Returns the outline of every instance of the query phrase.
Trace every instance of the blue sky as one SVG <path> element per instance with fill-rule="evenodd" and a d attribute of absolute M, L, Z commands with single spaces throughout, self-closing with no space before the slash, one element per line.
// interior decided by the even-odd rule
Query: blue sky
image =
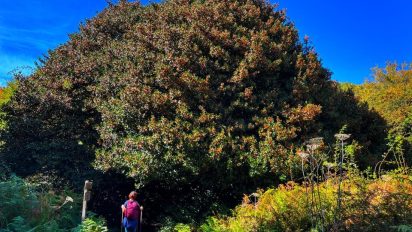
<path fill-rule="evenodd" d="M 272 3 L 279 2 L 281 8 L 287 8 L 287 14 L 297 27 L 302 37 L 308 35 L 320 56 L 325 66 L 333 72 L 332 79 L 345 82 L 361 83 L 371 76 L 371 68 L 377 66 L 384 66 L 387 61 L 412 62 L 412 1 L 407 0 L 375 1 L 348 0 L 344 1 L 332 0 L 314 0 L 308 1 L 286 0 L 272 1 Z M 30 67 L 34 67 L 34 62 L 49 50 L 54 48 L 68 40 L 68 34 L 77 31 L 80 23 L 93 16 L 107 5 L 105 0 L 15 0 L 13 1 L 2 1 L 0 8 L 0 85 L 4 85 L 12 76 L 10 72 L 18 67 L 30 73 Z M 142 3 L 146 4 L 147 0 L 143 0 Z"/>

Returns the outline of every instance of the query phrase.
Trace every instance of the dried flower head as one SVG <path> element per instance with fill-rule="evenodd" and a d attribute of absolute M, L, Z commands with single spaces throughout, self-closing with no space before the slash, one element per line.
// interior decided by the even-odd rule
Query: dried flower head
<path fill-rule="evenodd" d="M 320 144 L 307 144 L 306 146 L 308 150 L 313 151 L 319 148 L 320 146 Z"/>
<path fill-rule="evenodd" d="M 351 134 L 335 134 L 335 138 L 341 141 L 344 141 L 350 138 Z"/>
<path fill-rule="evenodd" d="M 297 152 L 298 156 L 302 157 L 300 158 L 305 160 L 309 157 L 309 153 L 303 151 L 299 151 Z"/>
<path fill-rule="evenodd" d="M 250 195 L 250 196 L 257 197 L 259 197 L 261 195 L 257 193 L 253 193 L 251 194 Z"/>
<path fill-rule="evenodd" d="M 309 139 L 307 142 L 307 144 L 314 144 L 319 145 L 323 144 L 323 137 L 314 137 L 316 138 Z"/>

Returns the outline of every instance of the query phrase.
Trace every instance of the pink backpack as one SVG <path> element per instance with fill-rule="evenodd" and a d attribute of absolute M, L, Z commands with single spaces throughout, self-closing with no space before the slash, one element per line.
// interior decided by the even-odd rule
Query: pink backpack
<path fill-rule="evenodd" d="M 140 206 L 137 201 L 128 200 L 126 205 L 125 216 L 126 218 L 130 219 L 139 220 L 140 214 Z"/>

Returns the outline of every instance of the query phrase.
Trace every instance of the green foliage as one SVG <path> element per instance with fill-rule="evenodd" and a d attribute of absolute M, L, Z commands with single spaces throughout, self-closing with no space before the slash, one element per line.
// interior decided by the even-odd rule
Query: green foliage
<path fill-rule="evenodd" d="M 361 85 L 355 85 L 341 84 L 340 87 L 354 92 L 357 98 L 361 101 L 367 103 L 369 108 L 376 110 L 391 126 L 386 142 L 387 148 L 390 151 L 384 155 L 386 156 L 383 160 L 391 165 L 396 162 L 396 166 L 404 168 L 406 164 L 412 164 L 412 148 L 411 126 L 412 110 L 411 106 L 412 98 L 412 74 L 411 65 L 403 64 L 399 65 L 396 63 L 388 63 L 386 67 L 382 68 L 374 68 L 373 79 Z"/>
<path fill-rule="evenodd" d="M 402 123 L 412 110 L 412 66 L 405 63 L 401 65 L 394 63 L 388 63 L 386 67 L 382 68 L 375 67 L 373 75 L 374 77 L 371 82 L 367 82 L 361 85 L 353 87 L 353 89 L 359 99 L 368 103 L 370 107 L 376 110 L 391 124 L 397 124 Z"/>
<path fill-rule="evenodd" d="M 412 226 L 410 225 L 401 225 L 392 227 L 394 229 L 398 232 L 412 232 Z"/>
<path fill-rule="evenodd" d="M 412 113 L 410 113 L 404 121 L 398 125 L 394 125 L 389 132 L 387 136 L 387 144 L 388 150 L 384 154 L 382 160 L 376 165 L 375 169 L 378 174 L 384 169 L 395 169 L 401 173 L 406 173 L 411 163 L 412 165 Z"/>
<path fill-rule="evenodd" d="M 0 89 L 0 106 L 2 106 L 8 102 L 9 102 L 14 93 L 18 87 L 18 82 L 16 81 L 10 81 L 12 82 L 8 82 L 6 87 Z"/>
<path fill-rule="evenodd" d="M 77 228 L 72 231 L 75 232 L 107 232 L 108 230 L 106 223 L 104 219 L 99 217 L 92 217 L 84 220 Z"/>
<path fill-rule="evenodd" d="M 5 117 L 5 113 L 1 109 L 5 104 L 9 102 L 14 92 L 17 88 L 17 83 L 16 81 L 12 81 L 8 83 L 6 87 L 0 89 L 0 130 L 5 130 L 7 129 L 7 125 L 6 120 L 2 119 Z M 4 180 L 10 173 L 10 169 L 6 163 L 3 159 L 2 155 L 0 153 L 0 181 Z M 4 144 L 4 141 L 0 141 L 0 146 Z"/>
<path fill-rule="evenodd" d="M 76 226 L 79 221 L 79 204 L 74 202 L 79 202 L 68 196 L 76 196 L 72 193 L 68 192 L 58 195 L 52 192 L 44 191 L 38 186 L 28 183 L 17 177 L 13 177 L 6 181 L 0 182 L 0 231 L 4 232 L 35 231 L 43 232 L 44 231 L 67 231 Z"/>
<path fill-rule="evenodd" d="M 2 181 L 6 180 L 9 175 L 10 171 L 8 166 L 7 166 L 4 161 L 3 163 L 1 160 L 1 156 L 0 159 L 0 181 Z"/>
<path fill-rule="evenodd" d="M 398 154 L 399 159 L 398 163 L 402 164 L 399 166 L 404 168 L 412 164 L 412 110 L 403 121 L 399 125 L 395 127 L 389 132 L 388 137 L 388 147 L 394 146 L 394 152 Z"/>
<path fill-rule="evenodd" d="M 331 93 L 329 98 L 324 95 L 320 98 L 325 100 L 328 108 L 324 110 L 327 116 L 320 120 L 324 121 L 325 127 L 321 129 L 324 133 L 318 135 L 323 135 L 327 142 L 331 144 L 333 143 L 333 134 L 340 130 L 344 126 L 346 126 L 346 131 L 350 131 L 352 137 L 360 144 L 358 144 L 361 149 L 358 153 L 363 155 L 359 156 L 356 156 L 356 161 L 360 168 L 364 169 L 375 164 L 379 161 L 379 155 L 386 151 L 385 140 L 388 128 L 383 118 L 376 112 L 370 109 L 366 103 L 357 100 L 352 89 L 339 88 L 336 92 Z M 334 122 L 340 122 L 339 127 Z"/>
<path fill-rule="evenodd" d="M 189 225 L 187 225 L 179 223 L 180 224 L 178 224 L 174 227 L 174 231 L 177 232 L 190 232 L 192 231 Z"/>

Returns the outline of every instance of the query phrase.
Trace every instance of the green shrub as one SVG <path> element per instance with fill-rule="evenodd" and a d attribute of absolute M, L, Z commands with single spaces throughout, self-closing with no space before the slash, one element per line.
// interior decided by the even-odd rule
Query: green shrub
<path fill-rule="evenodd" d="M 106 227 L 106 222 L 103 218 L 99 217 L 92 217 L 84 220 L 81 225 L 79 225 L 75 230 L 74 228 L 73 232 L 107 232 L 108 230 L 107 225 Z"/>
<path fill-rule="evenodd" d="M 76 226 L 80 220 L 79 211 L 80 213 L 79 205 L 74 202 L 80 202 L 74 193 L 66 192 L 58 194 L 52 191 L 43 191 L 35 185 L 27 182 L 17 177 L 11 177 L 9 180 L 0 182 L 0 231 L 3 232 L 11 231 L 15 232 L 22 231 L 66 231 Z"/>
<path fill-rule="evenodd" d="M 3 162 L 1 158 L 3 157 L 0 157 L 0 181 L 4 181 L 5 180 L 9 177 L 10 173 L 10 169 L 9 168 L 5 163 L 6 162 Z"/>
<path fill-rule="evenodd" d="M 393 229 L 394 229 L 398 232 L 412 232 L 412 225 L 400 225 L 398 226 L 394 226 Z"/>
<path fill-rule="evenodd" d="M 180 223 L 176 225 L 174 229 L 175 232 L 191 232 L 191 230 L 190 226 L 185 224 Z"/>

